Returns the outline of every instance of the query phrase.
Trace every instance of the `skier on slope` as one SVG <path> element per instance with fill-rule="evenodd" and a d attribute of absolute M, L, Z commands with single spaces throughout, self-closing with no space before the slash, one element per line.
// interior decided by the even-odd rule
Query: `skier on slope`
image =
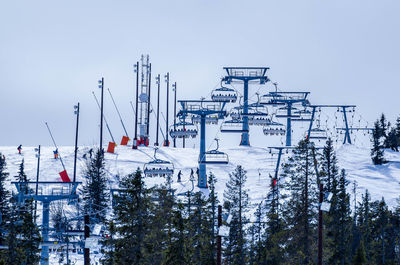
<path fill-rule="evenodd" d="M 181 169 L 178 174 L 178 178 L 177 182 L 181 182 L 181 176 L 182 174 Z"/>
<path fill-rule="evenodd" d="M 55 148 L 57 149 L 53 151 L 54 155 L 54 159 L 58 159 L 58 148 Z"/>
<path fill-rule="evenodd" d="M 19 145 L 17 148 L 17 149 L 19 153 L 20 155 L 22 150 L 22 145 Z"/>

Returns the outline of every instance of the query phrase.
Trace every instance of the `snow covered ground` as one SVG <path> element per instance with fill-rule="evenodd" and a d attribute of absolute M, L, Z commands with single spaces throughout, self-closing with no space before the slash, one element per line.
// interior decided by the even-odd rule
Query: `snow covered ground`
<path fill-rule="evenodd" d="M 364 193 L 367 188 L 370 192 L 373 199 L 379 199 L 383 196 L 389 205 L 394 206 L 399 195 L 400 183 L 400 154 L 386 149 L 385 156 L 390 162 L 384 165 L 378 166 L 372 165 L 369 148 L 352 145 L 342 145 L 337 148 L 337 155 L 340 167 L 347 170 L 349 182 L 357 181 L 358 186 L 357 197 L 361 198 L 360 194 Z M 223 148 L 219 149 L 229 155 L 229 165 L 207 165 L 207 172 L 213 172 L 217 178 L 217 189 L 220 200 L 230 173 L 234 170 L 237 165 L 242 165 L 247 172 L 247 185 L 252 203 L 258 203 L 264 198 L 269 188 L 269 174 L 273 175 L 276 164 L 277 155 L 270 153 L 268 148 L 252 147 L 243 147 Z M 141 147 L 138 151 L 126 146 L 117 146 L 115 155 L 106 153 L 106 165 L 109 176 L 110 186 L 117 187 L 117 175 L 122 176 L 132 172 L 139 168 L 143 169 L 143 164 L 152 160 L 154 151 L 153 147 Z M 173 162 L 175 168 L 174 179 L 176 183 L 178 171 L 182 171 L 182 182 L 173 184 L 179 193 L 192 188 L 189 179 L 191 169 L 197 170 L 198 150 L 191 148 L 170 148 L 161 147 L 158 152 L 157 158 Z M 23 158 L 25 162 L 25 171 L 32 182 L 36 179 L 37 160 L 35 156 L 34 147 L 23 147 L 23 154 L 19 155 L 15 147 L 0 147 L 0 152 L 6 156 L 7 166 L 11 181 L 17 173 L 20 162 Z M 63 170 L 60 161 L 53 158 L 53 147 L 41 147 L 40 181 L 62 181 L 57 173 Z M 62 157 L 69 175 L 72 180 L 74 148 L 69 146 L 59 147 L 59 152 Z M 78 154 L 77 181 L 83 181 L 82 172 L 85 162 L 81 156 L 92 147 L 81 147 Z M 145 180 L 149 186 L 162 182 L 162 178 L 149 178 Z M 350 193 L 353 185 L 348 185 Z M 290 153 L 284 156 L 283 163 L 287 157 Z"/>

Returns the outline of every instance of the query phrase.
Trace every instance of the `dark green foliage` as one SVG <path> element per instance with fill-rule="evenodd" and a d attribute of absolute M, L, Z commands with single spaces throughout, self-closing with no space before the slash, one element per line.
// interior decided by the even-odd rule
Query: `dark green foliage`
<path fill-rule="evenodd" d="M 245 248 L 246 242 L 246 232 L 244 228 L 244 224 L 247 220 L 245 214 L 249 208 L 249 201 L 248 192 L 245 188 L 246 178 L 246 172 L 239 164 L 234 172 L 229 175 L 230 176 L 229 180 L 226 184 L 226 188 L 224 192 L 225 208 L 233 217 L 231 222 L 229 235 L 225 241 L 225 248 L 224 252 L 226 264 L 246 264 L 246 252 Z"/>
<path fill-rule="evenodd" d="M 326 217 L 326 232 L 327 236 L 325 253 L 330 254 L 328 260 L 330 264 L 349 264 L 351 260 L 351 235 L 352 221 L 350 207 L 350 200 L 349 195 L 346 191 L 347 182 L 346 177 L 346 173 L 342 169 L 339 179 L 333 179 L 332 187 L 331 191 L 333 195 L 331 201 L 331 207 L 329 212 Z"/>
<path fill-rule="evenodd" d="M 287 239 L 286 243 L 287 247 L 288 263 L 293 264 L 300 263 L 309 264 L 315 259 L 316 239 L 316 231 L 315 226 L 317 222 L 317 207 L 318 203 L 317 186 L 317 179 L 313 159 L 314 161 L 313 153 L 314 145 L 307 140 L 302 140 L 299 144 L 293 151 L 293 155 L 283 167 L 283 172 L 282 177 L 286 177 L 286 189 L 289 194 L 284 206 L 284 213 L 285 221 L 288 225 L 287 230 Z"/>
<path fill-rule="evenodd" d="M 384 144 L 382 138 L 382 130 L 378 121 L 376 121 L 374 125 L 374 129 L 372 133 L 372 146 L 373 144 L 371 151 L 371 158 L 375 166 L 376 165 L 380 165 L 386 162 L 384 158 Z"/>
<path fill-rule="evenodd" d="M 5 221 L 7 220 L 8 211 L 9 193 L 5 186 L 5 182 L 9 174 L 6 171 L 6 161 L 4 156 L 0 153 L 0 230 L 4 230 Z M 4 237 L 2 233 L 0 233 L 0 245 L 3 245 L 4 241 Z"/>
<path fill-rule="evenodd" d="M 99 149 L 91 159 L 87 162 L 86 167 L 84 174 L 86 179 L 86 183 L 84 184 L 82 192 L 84 205 L 84 211 L 91 214 L 91 223 L 105 223 L 106 210 L 109 200 L 109 195 L 106 190 L 107 188 L 107 183 L 104 157 L 104 153 Z"/>
<path fill-rule="evenodd" d="M 332 182 L 337 178 L 338 170 L 336 155 L 335 155 L 333 146 L 333 142 L 331 138 L 328 138 L 326 144 L 323 149 L 321 160 L 321 181 L 323 185 L 324 183 L 324 190 L 329 191 L 327 192 L 331 191 L 332 186 Z"/>
<path fill-rule="evenodd" d="M 355 256 L 353 260 L 353 265 L 364 265 L 368 264 L 367 261 L 366 255 L 363 243 L 362 241 L 357 249 Z"/>

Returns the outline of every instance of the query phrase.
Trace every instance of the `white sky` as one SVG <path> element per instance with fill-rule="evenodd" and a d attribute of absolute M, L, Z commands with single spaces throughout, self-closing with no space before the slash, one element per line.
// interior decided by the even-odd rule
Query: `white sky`
<path fill-rule="evenodd" d="M 44 123 L 48 122 L 59 145 L 73 145 L 75 118 L 73 114 L 73 105 L 81 101 L 81 119 L 80 144 L 97 144 L 99 116 L 91 91 L 98 91 L 96 81 L 104 75 L 106 86 L 112 90 L 129 131 L 133 135 L 133 118 L 129 103 L 135 94 L 133 66 L 143 52 L 150 54 L 153 70 L 153 77 L 158 73 L 170 72 L 172 81 L 178 81 L 178 99 L 196 99 L 205 96 L 218 85 L 223 66 L 269 66 L 269 79 L 279 83 L 281 90 L 307 90 L 311 92 L 310 100 L 315 104 L 357 104 L 360 115 L 372 122 L 383 111 L 392 121 L 400 112 L 398 108 L 399 96 L 398 81 L 400 66 L 400 15 L 400 2 L 395 0 L 338 0 L 334 1 L 288 0 L 276 1 L 268 0 L 252 1 L 221 0 L 151 1 L 94 0 L 84 1 L 4 1 L 0 2 L 0 108 L 1 116 L 0 145 L 50 145 L 51 141 Z M 111 101 L 106 98 L 106 113 L 115 137 L 119 139 L 122 134 L 122 129 Z M 235 136 L 234 144 L 238 143 L 239 136 Z M 263 92 L 272 88 L 270 83 Z M 252 88 L 253 94 L 257 88 Z"/>

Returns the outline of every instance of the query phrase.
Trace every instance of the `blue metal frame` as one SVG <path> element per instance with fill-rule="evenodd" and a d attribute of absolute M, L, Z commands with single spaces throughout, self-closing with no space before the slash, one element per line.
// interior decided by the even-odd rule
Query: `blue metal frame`
<path fill-rule="evenodd" d="M 248 114 L 248 106 L 249 108 L 248 99 L 249 81 L 259 80 L 260 84 L 264 84 L 269 81 L 268 76 L 267 78 L 266 73 L 269 68 L 267 67 L 224 67 L 223 69 L 227 72 L 227 76 L 222 79 L 226 84 L 228 84 L 235 80 L 243 82 L 243 96 L 244 100 L 243 105 L 243 132 L 241 136 L 241 140 L 240 145 L 243 146 L 250 146 L 249 135 L 249 129 L 248 116 L 245 114 Z"/>
<path fill-rule="evenodd" d="M 219 114 L 220 117 L 226 116 L 226 112 L 224 109 L 226 102 L 221 102 L 206 100 L 180 100 L 178 101 L 181 105 L 182 109 L 178 112 L 177 116 L 185 116 L 189 114 L 201 116 L 200 125 L 200 143 L 199 176 L 199 180 L 198 187 L 203 188 L 207 188 L 207 184 L 206 163 L 202 163 L 205 156 L 206 148 L 206 139 L 205 141 L 206 133 L 206 116 L 214 114 Z"/>
<path fill-rule="evenodd" d="M 40 182 L 10 182 L 16 186 L 18 193 L 18 202 L 21 203 L 26 199 L 33 199 L 37 201 L 41 201 L 43 204 L 42 229 L 42 241 L 45 242 L 49 241 L 49 226 L 50 204 L 52 201 L 61 200 L 71 200 L 78 199 L 78 195 L 76 192 L 78 185 L 83 182 L 53 182 L 44 181 Z M 48 185 L 49 184 L 66 185 L 70 186 L 70 192 L 63 194 L 53 194 L 43 195 L 44 194 L 37 195 L 32 189 L 31 193 L 25 193 L 20 190 L 26 190 L 26 187 L 30 184 L 36 184 L 34 185 L 44 184 Z M 40 265 L 49 265 L 49 246 L 42 245 Z"/>
<path fill-rule="evenodd" d="M 276 105 L 285 104 L 287 108 L 287 113 L 286 118 L 287 116 L 286 139 L 286 146 L 291 146 L 292 138 L 292 125 L 291 127 L 292 118 L 298 118 L 298 116 L 292 116 L 292 110 L 293 104 L 297 104 L 301 103 L 303 106 L 307 106 L 309 103 L 307 97 L 311 92 L 271 92 L 265 96 L 272 98 L 267 102 L 261 104 L 270 105 Z"/>

